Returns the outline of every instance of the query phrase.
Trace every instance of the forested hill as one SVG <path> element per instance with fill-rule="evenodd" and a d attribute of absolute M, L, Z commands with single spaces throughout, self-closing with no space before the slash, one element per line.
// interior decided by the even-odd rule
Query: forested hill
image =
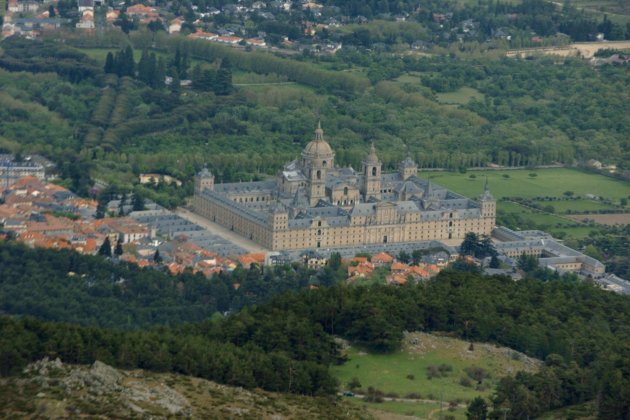
<path fill-rule="evenodd" d="M 62 253 L 56 273 L 66 272 L 66 277 L 44 275 L 54 261 L 52 250 L 49 256 L 5 243 L 0 251 L 1 267 L 13 267 L 0 277 L 1 302 L 6 302 L 5 290 L 12 290 L 13 305 L 4 307 L 5 314 L 0 323 L 0 373 L 7 374 L 18 371 L 25 363 L 46 356 L 60 356 L 65 362 L 90 363 L 96 359 L 120 367 L 180 372 L 234 385 L 305 394 L 333 393 L 337 388 L 327 366 L 342 361 L 332 336 L 341 336 L 375 351 L 388 352 L 399 348 L 403 330 L 445 331 L 471 340 L 495 342 L 546 360 L 546 366 L 537 374 L 521 374 L 500 381 L 494 408 L 509 407 L 511 418 L 534 417 L 548 410 L 599 398 L 601 418 L 623 418 L 630 404 L 627 394 L 630 384 L 630 299 L 573 279 L 554 278 L 548 281 L 529 279 L 515 283 L 507 278 L 452 271 L 443 272 L 434 280 L 419 285 L 355 287 L 341 285 L 281 294 L 267 303 L 250 307 L 228 316 L 196 323 L 138 331 L 119 329 L 129 327 L 129 320 L 118 318 L 103 324 L 117 328 L 105 330 L 97 326 L 111 311 L 108 307 L 121 298 L 131 308 L 128 313 L 139 313 L 153 305 L 143 272 L 132 266 L 126 267 L 126 282 L 120 282 L 120 272 L 109 263 L 95 258 Z M 111 290 L 103 294 L 90 292 L 91 298 L 72 301 L 56 300 L 56 305 L 72 304 L 74 312 L 52 311 L 36 314 L 49 320 L 44 321 L 14 316 L 32 313 L 28 304 L 47 294 L 65 293 L 62 284 L 75 282 L 79 291 L 100 284 L 95 290 Z M 16 267 L 44 266 L 34 281 L 27 281 Z M 100 273 L 108 270 L 116 274 L 96 281 L 85 280 L 87 272 Z M 255 269 L 245 274 L 264 288 L 264 274 Z M 161 281 L 173 285 L 186 281 L 183 276 L 165 276 Z M 145 284 L 145 293 L 124 294 Z M 89 318 L 68 319 L 72 314 L 92 314 Z M 59 315 L 73 324 L 55 323 Z M 279 274 L 277 278 L 289 280 L 294 274 Z M 208 286 L 221 283 L 221 279 L 209 279 Z M 202 308 L 211 309 L 210 303 L 198 303 Z M 164 323 L 166 319 L 154 318 L 153 323 Z M 205 299 L 214 294 L 206 291 Z"/>
<path fill-rule="evenodd" d="M 72 48 L 67 45 L 81 41 L 69 39 L 66 44 L 9 38 L 2 42 L 0 81 L 3 124 L 0 128 L 0 152 L 41 153 L 57 162 L 63 182 L 74 191 L 87 196 L 95 178 L 127 191 L 133 188 L 171 208 L 192 193 L 192 175 L 206 163 L 221 182 L 258 179 L 274 174 L 304 148 L 320 118 L 339 164 L 359 167 L 373 139 L 385 168 L 391 170 L 408 151 L 422 168 L 445 168 L 454 170 L 498 164 L 508 166 L 532 166 L 556 163 L 567 164 L 595 159 L 616 164 L 623 170 L 630 161 L 630 123 L 627 111 L 629 74 L 626 67 L 609 65 L 596 68 L 581 60 L 538 57 L 528 60 L 506 59 L 473 50 L 429 57 L 345 48 L 333 56 L 309 56 L 281 57 L 176 37 L 160 38 L 161 50 L 147 49 L 140 34 L 97 48 Z M 183 188 L 137 186 L 139 173 L 169 174 L 185 182 Z M 192 81 L 188 89 L 164 85 L 156 75 L 163 74 Z"/>

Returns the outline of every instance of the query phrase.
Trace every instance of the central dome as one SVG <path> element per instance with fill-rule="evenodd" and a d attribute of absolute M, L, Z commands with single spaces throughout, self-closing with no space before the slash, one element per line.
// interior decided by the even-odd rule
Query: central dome
<path fill-rule="evenodd" d="M 318 127 L 315 131 L 315 139 L 307 144 L 303 152 L 303 156 L 314 157 L 329 157 L 334 155 L 334 153 L 328 142 L 324 140 L 323 131 L 320 124 L 318 124 Z"/>

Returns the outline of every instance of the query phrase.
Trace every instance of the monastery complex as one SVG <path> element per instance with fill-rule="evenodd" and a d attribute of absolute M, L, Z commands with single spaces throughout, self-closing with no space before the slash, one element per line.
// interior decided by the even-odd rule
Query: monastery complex
<path fill-rule="evenodd" d="M 408 243 L 437 240 L 462 240 L 467 232 L 474 232 L 480 235 L 490 235 L 495 226 L 496 202 L 486 186 L 478 201 L 474 201 L 418 177 L 417 164 L 409 157 L 400 162 L 396 172 L 384 173 L 373 144 L 363 161 L 360 173 L 350 167 L 342 168 L 335 166 L 335 153 L 324 137 L 323 130 L 318 126 L 313 140 L 306 145 L 300 158 L 286 164 L 275 179 L 253 182 L 215 184 L 213 175 L 205 168 L 195 178 L 194 208 L 197 213 L 271 250 L 328 249 L 392 243 Z"/>

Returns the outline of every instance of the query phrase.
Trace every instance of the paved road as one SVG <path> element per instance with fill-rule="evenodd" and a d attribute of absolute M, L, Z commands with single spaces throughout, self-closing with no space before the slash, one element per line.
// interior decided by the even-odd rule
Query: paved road
<path fill-rule="evenodd" d="M 236 233 L 194 213 L 187 209 L 182 207 L 175 209 L 176 214 L 185 219 L 197 224 L 206 229 L 211 233 L 220 236 L 251 253 L 252 252 L 268 252 L 270 251 L 257 244 L 241 236 Z"/>

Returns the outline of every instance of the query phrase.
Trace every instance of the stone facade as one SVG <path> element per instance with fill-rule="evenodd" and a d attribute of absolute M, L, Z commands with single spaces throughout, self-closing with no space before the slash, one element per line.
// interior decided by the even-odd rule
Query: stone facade
<path fill-rule="evenodd" d="M 196 176 L 193 206 L 197 213 L 271 250 L 280 250 L 355 247 L 360 245 L 463 239 L 467 231 L 489 236 L 495 225 L 496 203 L 486 186 L 478 201 L 474 201 L 418 177 L 416 164 L 408 157 L 399 164 L 397 173 L 382 173 L 382 166 L 373 144 L 358 174 L 351 168 L 334 167 L 334 152 L 325 138 L 320 125 L 315 132 L 315 139 L 306 146 L 300 158 L 285 165 L 274 180 L 254 182 L 215 184 L 213 175 L 206 168 Z"/>

